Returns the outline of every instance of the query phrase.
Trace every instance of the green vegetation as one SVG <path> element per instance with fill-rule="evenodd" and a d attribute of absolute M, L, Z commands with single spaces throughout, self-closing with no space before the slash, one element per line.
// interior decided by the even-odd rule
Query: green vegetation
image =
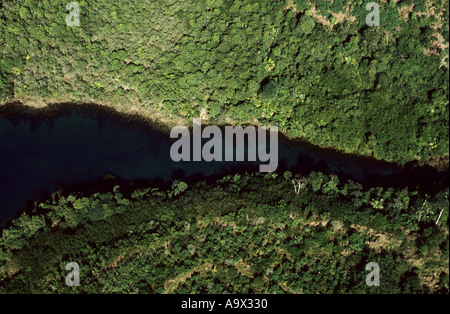
<path fill-rule="evenodd" d="M 208 183 L 202 181 L 194 184 L 176 181 L 168 190 L 150 187 L 125 192 L 118 185 L 110 192 L 90 195 L 74 194 L 55 194 L 48 201 L 36 202 L 34 211 L 23 214 L 4 230 L 0 242 L 0 285 L 4 292 L 41 293 L 254 293 L 449 293 L 448 188 L 430 197 L 416 190 L 385 188 L 365 188 L 354 182 L 340 182 L 336 176 L 313 172 L 306 178 L 286 172 L 282 174 L 238 174 Z M 69 287 L 65 285 L 66 265 L 69 261 L 80 264 L 80 287 Z M 368 273 L 364 265 L 373 261 L 380 265 L 380 287 L 367 287 L 364 281 Z M 303 183 L 298 195 L 294 190 L 292 180 Z"/>
<path fill-rule="evenodd" d="M 248 124 L 277 125 L 287 136 L 303 138 L 313 144 L 403 164 L 415 160 L 430 161 L 449 155 L 449 25 L 447 0 L 405 1 L 380 1 L 380 27 L 366 27 L 366 1 L 330 1 L 220 0 L 81 0 L 81 27 L 65 25 L 67 0 L 7 0 L 0 2 L 0 104 L 18 101 L 31 105 L 67 102 L 108 104 L 119 111 L 134 112 L 166 122 L 181 120 L 188 125 L 197 116 L 216 124 Z M 283 174 L 236 174 L 211 183 L 174 181 L 169 190 L 153 187 L 131 191 L 116 186 L 111 192 L 91 194 L 56 194 L 14 220 L 0 237 L 0 292 L 82 293 L 87 292 L 122 293 L 449 293 L 448 188 L 432 196 L 417 190 L 365 187 L 353 182 L 340 182 L 336 176 L 313 173 L 305 178 L 287 172 Z M 81 267 L 81 287 L 65 286 L 66 263 L 77 262 Z M 380 264 L 381 287 L 367 287 L 365 265 L 371 261 Z M 297 194 L 291 182 L 303 183 Z"/>
<path fill-rule="evenodd" d="M 449 83 L 448 52 L 448 1 L 380 1 L 380 27 L 366 27 L 365 20 L 368 12 L 363 1 L 314 1 L 314 6 L 305 0 L 291 1 L 259 0 L 242 1 L 220 0 L 161 0 L 157 1 L 127 0 L 79 0 L 81 11 L 81 27 L 65 26 L 67 0 L 50 1 L 6 0 L 0 5 L 0 102 L 19 100 L 29 103 L 50 102 L 76 102 L 108 104 L 119 110 L 134 111 L 150 115 L 160 112 L 175 119 L 181 117 L 188 123 L 192 117 L 206 117 L 215 123 L 249 123 L 278 125 L 282 131 L 291 136 L 304 138 L 314 144 L 401 163 L 419 159 L 427 161 L 434 157 L 448 155 L 449 145 L 448 126 L 448 87 Z"/>

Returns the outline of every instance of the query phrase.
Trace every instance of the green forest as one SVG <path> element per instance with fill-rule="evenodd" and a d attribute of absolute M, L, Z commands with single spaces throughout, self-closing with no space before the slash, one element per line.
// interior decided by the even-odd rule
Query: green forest
<path fill-rule="evenodd" d="M 24 293 L 449 293 L 448 188 L 434 195 L 428 195 L 419 190 L 404 188 L 365 188 L 353 181 L 342 182 L 335 176 L 315 172 L 303 177 L 287 171 L 282 174 L 239 174 L 226 176 L 213 182 L 202 181 L 192 184 L 175 180 L 168 189 L 152 187 L 133 189 L 115 186 L 108 192 L 85 195 L 78 193 L 60 193 L 43 202 L 36 202 L 33 209 L 14 220 L 0 239 L 0 287 L 9 292 Z M 66 266 L 70 261 L 80 264 L 80 287 L 65 286 Z M 380 268 L 380 286 L 367 286 L 365 264 L 376 261 Z M 301 182 L 301 188 L 296 192 L 291 181 Z"/>
<path fill-rule="evenodd" d="M 67 0 L 1 0 L 0 5 L 0 106 L 18 103 L 42 109 L 55 104 L 87 104 L 106 106 L 124 114 L 137 114 L 143 120 L 155 121 L 167 127 L 180 124 L 191 126 L 193 118 L 202 118 L 203 124 L 277 126 L 286 137 L 343 153 L 375 158 L 401 167 L 407 164 L 443 165 L 448 173 L 449 141 L 449 0 L 375 0 L 379 5 L 380 26 L 367 26 L 367 1 L 322 0 L 80 0 L 80 26 L 67 26 Z M 267 174 L 246 172 L 198 180 L 173 180 L 166 188 L 152 183 L 137 187 L 131 182 L 112 185 L 110 189 L 86 192 L 65 188 L 32 203 L 0 230 L 0 293 L 277 293 L 282 294 L 383 293 L 449 293 L 449 185 L 433 193 L 418 187 L 367 186 L 315 170 L 308 175 L 281 171 Z M 80 287 L 66 285 L 67 264 L 73 262 L 80 264 Z M 366 285 L 366 264 L 374 262 L 380 266 L 380 286 Z"/>
<path fill-rule="evenodd" d="M 361 154 L 402 164 L 414 160 L 430 161 L 449 154 L 448 101 L 449 70 L 448 47 L 449 25 L 447 0 L 407 1 L 379 1 L 380 26 L 366 26 L 366 2 L 329 1 L 231 0 L 160 0 L 156 1 L 128 0 L 80 0 L 80 27 L 66 27 L 66 1 L 5 0 L 0 5 L 0 102 L 5 103 L 17 100 L 35 106 L 58 102 L 93 103 L 109 105 L 120 111 L 137 112 L 145 116 L 190 123 L 193 117 L 201 117 L 217 124 L 233 124 L 278 125 L 281 131 L 291 137 L 301 138 L 321 147 L 333 147 L 344 152 Z"/>

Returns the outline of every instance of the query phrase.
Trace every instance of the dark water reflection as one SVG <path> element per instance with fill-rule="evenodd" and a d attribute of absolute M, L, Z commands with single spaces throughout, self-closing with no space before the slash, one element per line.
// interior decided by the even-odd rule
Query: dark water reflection
<path fill-rule="evenodd" d="M 240 166 L 239 171 L 257 171 L 259 163 L 205 162 L 173 162 L 170 157 L 170 147 L 173 142 L 167 134 L 136 119 L 117 115 L 108 110 L 89 105 L 79 106 L 65 104 L 57 106 L 50 111 L 29 110 L 25 112 L 18 104 L 0 107 L 0 226 L 17 214 L 37 192 L 54 192 L 57 186 L 69 186 L 73 184 L 91 181 L 110 173 L 124 180 L 149 179 L 159 178 L 167 182 L 174 178 L 195 176 L 206 177 L 218 174 L 233 173 L 237 170 L 232 166 Z M 293 142 L 279 136 L 279 164 L 278 173 L 288 169 L 292 171 L 306 174 L 312 171 L 319 171 L 336 174 L 342 179 L 348 178 L 370 185 L 397 186 L 420 186 L 431 191 L 443 185 L 448 185 L 447 173 L 439 173 L 431 167 L 408 167 L 404 168 L 385 162 L 339 153 L 332 150 L 321 149 L 308 143 Z"/>

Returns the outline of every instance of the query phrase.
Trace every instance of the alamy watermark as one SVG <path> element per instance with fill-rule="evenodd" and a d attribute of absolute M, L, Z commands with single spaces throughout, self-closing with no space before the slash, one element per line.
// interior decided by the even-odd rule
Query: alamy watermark
<path fill-rule="evenodd" d="M 66 5 L 66 10 L 71 12 L 66 16 L 66 25 L 70 27 L 76 26 L 80 26 L 80 5 L 76 2 L 71 2 Z M 379 4 L 375 2 L 370 2 L 366 4 L 365 8 L 367 11 L 371 11 L 366 17 L 366 26 L 380 26 L 380 19 Z"/>
<path fill-rule="evenodd" d="M 366 277 L 366 285 L 370 287 L 375 286 L 380 286 L 380 269 L 379 265 L 375 262 L 371 262 L 366 265 L 366 269 L 367 271 L 371 271 Z"/>
<path fill-rule="evenodd" d="M 66 21 L 66 25 L 70 27 L 75 26 L 80 26 L 80 8 L 78 3 L 76 2 L 71 2 L 66 5 L 66 10 L 71 12 L 68 14 L 67 15 L 65 21 Z"/>
<path fill-rule="evenodd" d="M 79 286 L 80 284 L 80 268 L 78 263 L 74 262 L 71 262 L 67 264 L 65 268 L 67 271 L 71 271 L 66 277 L 66 285 L 70 287 L 75 286 Z"/>
<path fill-rule="evenodd" d="M 192 161 L 199 161 L 203 160 L 208 162 L 213 161 L 234 161 L 234 150 L 236 153 L 236 161 L 244 161 L 245 149 L 244 140 L 246 134 L 248 141 L 247 149 L 248 153 L 248 161 L 256 161 L 257 152 L 260 162 L 268 162 L 268 164 L 261 164 L 259 167 L 260 172 L 272 172 L 276 170 L 278 166 L 278 126 L 271 126 L 269 134 L 270 144 L 269 153 L 267 153 L 267 129 L 263 126 L 256 128 L 253 126 L 248 126 L 244 128 L 241 126 L 225 126 L 225 142 L 223 146 L 222 130 L 216 126 L 207 126 L 202 130 L 200 117 L 194 119 L 192 139 Z M 180 138 L 170 147 L 170 155 L 172 160 L 176 162 L 183 161 L 191 161 L 191 138 L 189 129 L 184 126 L 177 126 L 171 129 L 170 138 Z M 202 147 L 202 139 L 209 139 Z M 234 145 L 234 138 L 236 138 L 236 145 Z M 223 149 L 225 155 L 223 159 Z M 181 138 L 178 137 L 181 133 Z"/>
<path fill-rule="evenodd" d="M 366 17 L 366 25 L 370 27 L 373 26 L 380 26 L 380 17 L 379 4 L 378 4 L 375 2 L 369 2 L 365 7 L 367 11 L 371 11 Z"/>

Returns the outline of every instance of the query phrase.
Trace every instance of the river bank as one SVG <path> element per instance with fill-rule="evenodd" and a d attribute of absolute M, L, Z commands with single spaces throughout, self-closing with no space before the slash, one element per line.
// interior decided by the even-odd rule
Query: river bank
<path fill-rule="evenodd" d="M 170 138 L 168 124 L 143 118 L 139 115 L 120 112 L 108 107 L 97 105 L 61 104 L 32 109 L 19 104 L 11 104 L 0 107 L 0 136 L 3 146 L 0 159 L 3 169 L 0 176 L 3 221 L 7 221 L 31 200 L 63 188 L 72 190 L 71 185 L 88 184 L 111 173 L 121 181 L 152 180 L 163 186 L 173 180 L 194 181 L 210 177 L 215 178 L 225 175 L 257 171 L 256 163 L 220 162 L 213 163 L 203 162 L 193 162 L 177 163 L 170 160 L 170 147 L 173 142 Z M 292 141 L 280 132 L 279 141 L 279 165 L 277 173 L 281 174 L 285 171 L 306 175 L 314 171 L 336 175 L 340 181 L 353 180 L 366 186 L 403 187 L 415 187 L 420 186 L 424 193 L 432 194 L 448 185 L 448 168 L 439 170 L 427 165 L 420 166 L 416 163 L 410 163 L 402 166 L 368 157 L 342 153 L 332 149 L 324 149 L 303 141 Z"/>
<path fill-rule="evenodd" d="M 54 118 L 68 110 L 74 110 L 79 107 L 88 108 L 88 110 L 105 112 L 112 117 L 116 117 L 119 121 L 143 128 L 150 127 L 155 128 L 169 135 L 171 129 L 176 126 L 187 126 L 192 128 L 192 119 L 179 117 L 175 117 L 159 109 L 154 108 L 152 111 L 139 109 L 139 103 L 136 102 L 126 103 L 121 102 L 119 106 L 109 101 L 98 101 L 94 103 L 78 103 L 70 102 L 70 99 L 66 102 L 50 100 L 48 102 L 27 98 L 23 98 L 12 101 L 0 101 L 0 115 L 5 117 L 17 115 L 23 117 L 31 117 L 44 120 Z M 441 172 L 448 172 L 449 168 L 449 152 L 444 156 L 436 156 L 428 160 L 417 159 L 403 164 L 374 158 L 372 154 L 365 155 L 361 155 L 354 153 L 345 153 L 337 148 L 330 146 L 319 147 L 324 150 L 365 158 L 371 158 L 393 164 L 400 167 L 430 166 Z M 223 121 L 211 121 L 206 113 L 201 113 L 200 116 L 203 126 L 214 125 L 220 126 L 229 125 L 244 125 L 263 126 L 257 119 L 239 123 L 228 118 Z M 303 138 L 297 137 L 287 130 L 279 127 L 279 133 L 283 135 L 289 141 L 314 145 Z"/>

